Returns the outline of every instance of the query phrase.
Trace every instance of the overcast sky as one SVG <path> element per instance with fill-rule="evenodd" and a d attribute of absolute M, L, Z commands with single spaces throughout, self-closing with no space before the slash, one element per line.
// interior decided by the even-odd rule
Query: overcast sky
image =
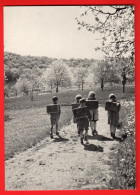
<path fill-rule="evenodd" d="M 80 7 L 76 6 L 16 6 L 4 7 L 4 37 L 5 51 L 7 51 L 23 55 L 42 56 L 52 57 L 59 58 L 90 58 L 101 59 L 104 55 L 100 52 L 94 51 L 94 48 L 99 45 L 99 41 L 97 41 L 98 36 L 97 34 L 93 34 L 85 30 L 86 29 L 79 30 L 75 18 L 81 14 L 82 10 Z"/>

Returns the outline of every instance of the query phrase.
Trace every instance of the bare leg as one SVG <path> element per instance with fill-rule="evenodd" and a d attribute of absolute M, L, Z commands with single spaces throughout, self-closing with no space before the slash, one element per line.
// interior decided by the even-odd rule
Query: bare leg
<path fill-rule="evenodd" d="M 58 124 L 56 124 L 56 135 L 59 135 L 58 128 Z"/>
<path fill-rule="evenodd" d="M 97 127 L 96 121 L 94 121 L 94 129 L 96 132 L 96 125 Z"/>
<path fill-rule="evenodd" d="M 92 134 L 93 136 L 98 134 L 96 130 L 96 125 L 97 127 L 96 122 L 97 121 L 90 121 L 90 125 L 92 132 Z"/>
<path fill-rule="evenodd" d="M 84 137 L 87 144 L 89 143 L 87 138 L 88 134 L 88 130 L 85 130 L 85 134 Z"/>
<path fill-rule="evenodd" d="M 113 139 L 115 138 L 116 127 L 114 127 L 114 126 L 110 124 L 110 132 Z"/>
<path fill-rule="evenodd" d="M 80 131 L 80 139 L 82 145 L 83 143 L 83 137 L 84 139 L 83 131 Z"/>
<path fill-rule="evenodd" d="M 94 131 L 96 135 L 98 134 L 96 128 L 97 128 L 97 124 L 95 120 L 94 122 Z"/>
<path fill-rule="evenodd" d="M 53 125 L 51 126 L 50 137 L 53 138 Z"/>
<path fill-rule="evenodd" d="M 78 124 L 77 122 L 77 127 L 78 135 L 80 135 L 80 133 Z"/>
<path fill-rule="evenodd" d="M 94 122 L 92 121 L 90 121 L 90 126 L 93 133 L 94 130 Z"/>

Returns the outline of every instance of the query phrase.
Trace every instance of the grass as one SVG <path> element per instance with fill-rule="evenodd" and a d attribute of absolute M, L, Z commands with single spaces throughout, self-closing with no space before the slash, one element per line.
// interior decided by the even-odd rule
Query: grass
<path fill-rule="evenodd" d="M 45 138 L 48 134 L 50 129 L 50 122 L 49 117 L 46 113 L 46 105 L 51 103 L 52 96 L 57 95 L 59 98 L 59 103 L 62 105 L 69 105 L 75 101 L 75 96 L 80 93 L 83 97 L 87 98 L 87 94 L 88 94 L 90 90 L 78 91 L 71 90 L 66 92 L 57 93 L 41 95 L 36 95 L 33 102 L 31 101 L 29 96 L 26 96 L 17 98 L 13 98 L 5 99 L 5 115 L 9 116 L 7 121 L 5 121 L 5 159 L 9 159 L 15 155 L 15 153 L 20 152 L 27 149 L 31 147 L 41 140 Z M 107 100 L 110 93 L 115 93 L 120 101 L 124 99 L 127 100 L 134 98 L 134 90 L 135 92 L 134 86 L 126 86 L 126 92 L 122 94 L 122 89 L 118 86 L 114 87 L 106 87 L 103 92 L 99 87 L 94 90 L 96 92 L 96 96 L 102 106 L 104 106 L 106 100 Z M 71 108 L 68 106 L 62 106 L 62 111 L 61 118 L 60 127 L 67 125 L 71 120 L 72 116 Z"/>
<path fill-rule="evenodd" d="M 111 155 L 110 157 L 113 158 L 113 164 L 111 164 L 112 169 L 114 173 L 109 183 L 109 189 L 135 189 L 136 181 L 136 177 L 135 156 L 135 112 L 134 101 L 123 101 L 122 103 L 122 107 L 121 118 L 124 122 L 124 129 L 128 134 L 128 135 L 127 139 L 119 144 L 116 155 L 112 154 Z"/>
<path fill-rule="evenodd" d="M 14 156 L 15 154 L 25 150 L 33 146 L 43 139 L 47 136 L 49 135 L 50 129 L 50 116 L 46 113 L 46 109 L 44 108 L 31 108 L 27 109 L 23 109 L 9 110 L 5 112 L 8 113 L 10 117 L 5 123 L 5 160 L 6 160 Z M 60 125 L 59 123 L 60 128 L 63 126 L 68 124 L 72 116 L 72 113 L 69 107 L 62 107 L 62 111 L 60 121 Z"/>
<path fill-rule="evenodd" d="M 126 86 L 126 91 L 124 94 L 122 91 L 122 86 L 114 86 L 112 87 L 105 87 L 103 92 L 100 88 L 99 88 L 81 91 L 82 90 L 76 90 L 78 91 L 71 90 L 63 92 L 57 93 L 53 93 L 40 95 L 36 95 L 33 102 L 31 101 L 30 96 L 24 96 L 22 97 L 5 99 L 5 110 L 8 109 L 29 108 L 27 107 L 44 107 L 51 102 L 51 98 L 55 95 L 59 97 L 59 100 L 60 104 L 65 104 L 69 105 L 73 102 L 75 101 L 75 97 L 77 94 L 81 94 L 83 97 L 87 98 L 87 96 L 90 90 L 94 90 L 96 92 L 96 96 L 99 101 L 102 105 L 104 104 L 105 100 L 107 100 L 110 93 L 115 93 L 117 96 L 119 101 L 120 100 L 125 99 L 130 100 L 133 96 L 134 98 L 135 88 L 134 86 Z"/>

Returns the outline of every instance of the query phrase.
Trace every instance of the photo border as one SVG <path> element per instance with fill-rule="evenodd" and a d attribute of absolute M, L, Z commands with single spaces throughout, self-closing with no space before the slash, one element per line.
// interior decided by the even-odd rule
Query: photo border
<path fill-rule="evenodd" d="M 108 193 L 113 195 L 120 194 L 135 195 L 140 194 L 140 156 L 139 152 L 140 144 L 140 122 L 138 118 L 138 116 L 140 112 L 140 92 L 139 88 L 140 80 L 139 81 L 140 75 L 140 64 L 139 66 L 140 60 L 140 0 L 66 0 L 68 1 L 60 0 L 53 0 L 55 1 L 47 0 L 0 0 L 0 128 L 0 183 L 0 193 L 1 195 L 10 194 L 10 195 L 15 194 L 32 194 L 36 195 L 41 194 L 63 194 L 67 193 L 67 195 L 70 194 L 92 194 L 96 195 L 103 194 L 107 195 Z M 50 190 L 42 191 L 44 190 L 38 191 L 5 191 L 5 169 L 4 146 L 4 26 L 3 7 L 6 6 L 32 6 L 55 5 L 112 5 L 110 4 L 118 5 L 125 4 L 130 5 L 134 5 L 135 7 L 135 101 L 135 111 L 136 115 L 135 119 L 136 123 L 136 175 L 136 189 L 134 190 L 61 190 Z"/>

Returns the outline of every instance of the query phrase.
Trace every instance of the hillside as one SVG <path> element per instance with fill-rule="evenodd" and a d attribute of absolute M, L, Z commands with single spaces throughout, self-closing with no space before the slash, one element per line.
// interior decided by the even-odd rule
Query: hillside
<path fill-rule="evenodd" d="M 25 72 L 27 72 L 29 73 L 31 69 L 35 68 L 37 70 L 42 74 L 45 69 L 49 67 L 52 63 L 54 61 L 58 59 L 54 58 L 51 58 L 43 56 L 21 56 L 21 55 L 9 52 L 5 52 L 4 55 L 4 66 L 5 74 L 7 78 L 6 83 L 11 85 L 15 84 L 18 78 L 20 78 L 20 76 L 25 74 Z M 63 59 L 63 60 L 69 67 L 73 68 L 79 66 L 85 67 L 89 66 L 95 62 L 97 61 L 94 59 L 83 59 L 77 58 L 79 59 L 70 58 L 72 59 Z"/>
<path fill-rule="evenodd" d="M 45 68 L 46 68 L 57 58 L 51 58 L 44 56 L 21 56 L 21 55 L 9 52 L 5 52 L 4 55 L 4 61 L 5 69 L 10 68 L 8 69 L 15 68 L 31 68 L 31 69 L 35 66 L 39 67 L 40 69 Z M 68 66 L 73 67 L 78 66 L 76 65 L 88 66 L 92 63 L 96 61 L 95 59 L 83 59 L 77 58 L 79 59 L 70 58 L 72 59 L 63 59 L 63 61 L 67 63 Z"/>

